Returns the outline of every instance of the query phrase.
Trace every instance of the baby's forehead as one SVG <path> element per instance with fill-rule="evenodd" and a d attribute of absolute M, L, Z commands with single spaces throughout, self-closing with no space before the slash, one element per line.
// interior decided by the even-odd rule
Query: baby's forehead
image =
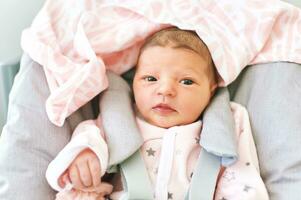
<path fill-rule="evenodd" d="M 139 64 L 141 56 L 142 57 L 149 57 L 146 59 L 157 59 L 161 57 L 161 53 L 163 55 L 166 53 L 171 54 L 175 54 L 179 52 L 186 52 L 192 55 L 199 57 L 201 62 L 205 62 L 204 61 L 209 64 L 212 59 L 211 58 L 210 53 L 206 51 L 202 53 L 194 48 L 192 48 L 188 45 L 181 43 L 169 43 L 165 45 L 154 44 L 156 45 L 147 46 L 141 49 L 138 57 L 137 64 Z M 151 48 L 152 53 L 145 53 L 146 51 L 149 52 L 150 50 Z M 187 59 L 183 61 L 189 62 L 191 60 Z M 154 51 L 153 49 L 158 49 Z"/>
<path fill-rule="evenodd" d="M 206 58 L 202 56 L 197 52 L 191 49 L 186 47 L 186 46 L 181 45 L 179 46 L 152 46 L 145 49 L 141 53 L 138 59 L 137 66 L 147 68 L 154 66 L 156 67 L 160 66 L 164 66 L 166 65 L 170 67 L 181 65 L 181 69 L 199 68 L 203 69 L 203 68 L 208 66 L 210 64 L 209 63 Z"/>

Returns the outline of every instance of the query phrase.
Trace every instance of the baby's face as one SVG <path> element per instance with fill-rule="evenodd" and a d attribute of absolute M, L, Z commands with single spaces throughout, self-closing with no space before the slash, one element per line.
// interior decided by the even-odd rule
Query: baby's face
<path fill-rule="evenodd" d="M 170 47 L 153 46 L 144 50 L 139 59 L 136 73 L 134 78 L 133 87 L 135 101 L 139 112 L 146 121 L 157 126 L 167 128 L 178 125 L 184 125 L 194 122 L 200 115 L 209 102 L 211 94 L 211 89 L 209 80 L 205 72 L 208 63 L 198 54 L 191 50 L 180 48 L 175 49 Z"/>

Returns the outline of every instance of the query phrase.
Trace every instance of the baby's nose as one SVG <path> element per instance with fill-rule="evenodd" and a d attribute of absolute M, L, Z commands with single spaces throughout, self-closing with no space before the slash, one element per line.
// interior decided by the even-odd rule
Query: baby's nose
<path fill-rule="evenodd" d="M 174 83 L 173 83 L 170 81 L 163 81 L 165 82 L 161 82 L 159 85 L 157 92 L 158 95 L 169 96 L 174 96 L 176 93 L 176 89 Z"/>

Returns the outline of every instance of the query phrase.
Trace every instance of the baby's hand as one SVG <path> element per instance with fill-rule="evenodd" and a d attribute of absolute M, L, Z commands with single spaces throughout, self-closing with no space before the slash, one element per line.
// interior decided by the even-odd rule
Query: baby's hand
<path fill-rule="evenodd" d="M 81 189 L 93 186 L 95 187 L 99 185 L 100 183 L 100 170 L 101 172 L 100 162 L 98 158 L 94 152 L 87 148 L 87 149 L 83 150 L 74 160 L 69 167 L 60 177 L 58 181 L 60 187 L 65 187 L 66 183 L 68 182 L 72 183 L 74 188 L 79 189 Z"/>

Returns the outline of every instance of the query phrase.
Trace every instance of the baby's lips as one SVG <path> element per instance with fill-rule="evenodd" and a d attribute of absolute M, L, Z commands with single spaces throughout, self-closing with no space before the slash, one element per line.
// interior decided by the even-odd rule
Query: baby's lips
<path fill-rule="evenodd" d="M 165 115 L 171 114 L 172 113 L 177 111 L 168 105 L 166 104 L 159 104 L 155 106 L 152 108 L 155 112 L 156 112 L 160 114 Z"/>

